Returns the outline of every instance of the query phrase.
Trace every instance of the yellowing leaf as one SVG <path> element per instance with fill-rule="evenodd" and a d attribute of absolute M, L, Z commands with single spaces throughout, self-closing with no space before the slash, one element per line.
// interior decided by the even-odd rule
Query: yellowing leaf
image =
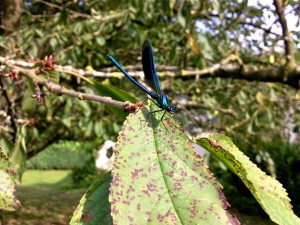
<path fill-rule="evenodd" d="M 258 91 L 256 94 L 256 99 L 259 104 L 259 105 L 264 106 L 265 106 L 266 101 L 266 97 L 264 96 L 262 92 Z"/>
<path fill-rule="evenodd" d="M 200 47 L 197 41 L 190 35 L 189 36 L 189 43 L 193 52 L 201 57 L 204 55 L 202 53 Z"/>
<path fill-rule="evenodd" d="M 85 68 L 87 72 L 93 72 L 94 71 L 93 67 L 89 65 L 90 66 L 88 66 Z"/>
<path fill-rule="evenodd" d="M 270 55 L 269 57 L 269 61 L 272 65 L 275 61 L 275 59 L 274 55 Z"/>
<path fill-rule="evenodd" d="M 298 100 L 300 99 L 300 90 L 298 90 L 295 95 L 295 99 Z"/>
<path fill-rule="evenodd" d="M 170 11 L 174 11 L 172 10 L 174 9 L 176 4 L 176 0 L 170 0 L 169 3 Z"/>

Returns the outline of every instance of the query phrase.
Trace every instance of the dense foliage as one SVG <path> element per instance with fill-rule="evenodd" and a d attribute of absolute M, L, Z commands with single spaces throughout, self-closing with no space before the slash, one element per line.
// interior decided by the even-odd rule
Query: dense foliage
<path fill-rule="evenodd" d="M 216 1 L 145 1 L 133 0 L 129 1 L 57 0 L 50 1 L 38 0 L 24 0 L 21 18 L 21 26 L 10 29 L 1 26 L 0 46 L 1 63 L 5 65 L 5 58 L 29 62 L 38 63 L 47 56 L 53 55 L 57 65 L 67 65 L 90 72 L 94 70 L 101 71 L 106 75 L 101 77 L 93 76 L 87 77 L 98 85 L 93 85 L 81 77 L 78 69 L 74 72 L 57 69 L 38 75 L 64 87 L 83 93 L 108 96 L 121 101 L 146 98 L 126 78 L 115 76 L 105 55 L 112 55 L 133 73 L 141 70 L 141 47 L 145 38 L 152 40 L 157 67 L 166 93 L 178 109 L 176 115 L 190 134 L 194 135 L 207 130 L 225 133 L 255 162 L 264 170 L 282 182 L 289 192 L 294 204 L 296 204 L 299 184 L 296 167 L 298 160 L 299 145 L 295 141 L 299 136 L 299 103 L 300 99 L 299 84 L 299 63 L 300 57 L 299 44 L 299 5 L 297 0 L 290 1 L 258 2 L 242 0 Z M 31 97 L 37 93 L 35 81 L 21 74 L 12 76 L 17 69 L 10 65 L 14 69 L 0 68 L 1 79 L 0 114 L 0 143 L 4 150 L 11 155 L 17 171 L 21 174 L 25 167 L 25 161 L 47 148 L 54 148 L 59 140 L 72 141 L 74 150 L 79 143 L 91 142 L 91 146 L 85 150 L 90 153 L 95 146 L 108 139 L 115 139 L 126 114 L 108 105 L 90 101 L 83 101 L 63 95 L 59 96 L 47 89 L 47 96 L 40 101 Z M 232 184 L 232 175 L 221 173 L 219 177 L 226 184 Z M 219 163 L 212 163 L 212 170 L 219 175 L 222 168 Z M 227 193 L 236 194 L 236 188 L 229 188 Z M 1 12 L 1 25 L 5 22 L 5 13 Z M 116 89 L 124 89 L 126 94 Z M 0 6 L 8 4 L 5 0 Z M 130 92 L 134 97 L 127 97 Z"/>

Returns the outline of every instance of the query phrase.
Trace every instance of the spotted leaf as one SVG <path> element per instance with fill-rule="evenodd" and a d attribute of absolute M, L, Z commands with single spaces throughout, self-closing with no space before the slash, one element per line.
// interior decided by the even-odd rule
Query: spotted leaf
<path fill-rule="evenodd" d="M 10 165 L 11 163 L 8 157 L 3 151 L 1 147 L 0 148 L 0 210 L 13 211 L 15 211 L 22 206 L 21 205 L 20 201 L 16 198 L 16 184 L 15 180 L 17 179 L 17 175 L 13 169 Z"/>
<path fill-rule="evenodd" d="M 114 224 L 193 224 L 239 224 L 236 218 L 228 213 L 225 209 L 229 206 L 221 190 L 221 186 L 213 176 L 204 162 L 200 155 L 197 154 L 177 120 L 167 113 L 162 123 L 160 120 L 163 112 L 157 112 L 149 116 L 147 123 L 146 120 L 149 111 L 141 109 L 138 113 L 129 115 L 124 124 L 123 129 L 120 133 L 114 151 L 115 155 L 114 168 L 111 173 L 113 178 L 110 190 L 111 213 Z M 151 105 L 151 111 L 159 110 L 156 106 Z"/>
<path fill-rule="evenodd" d="M 249 158 L 242 153 L 232 142 L 229 138 L 224 135 L 215 133 L 203 133 L 196 138 L 197 143 L 212 153 L 222 161 L 233 172 L 241 179 L 265 211 L 275 223 L 283 225 L 289 225 L 300 224 L 299 218 L 293 213 L 291 204 L 286 191 L 279 182 L 272 177 L 268 176 L 249 160 Z"/>

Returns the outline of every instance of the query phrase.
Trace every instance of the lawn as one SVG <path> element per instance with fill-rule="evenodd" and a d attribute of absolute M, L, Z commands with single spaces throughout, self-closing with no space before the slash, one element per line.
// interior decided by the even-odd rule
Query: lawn
<path fill-rule="evenodd" d="M 17 195 L 22 204 L 22 209 L 16 212 L 8 213 L 4 214 L 4 220 L 6 225 L 64 225 L 68 224 L 76 207 L 87 188 L 75 188 L 70 175 L 70 171 L 58 170 L 49 170 L 45 171 L 37 170 L 27 170 L 24 175 L 22 184 L 17 187 Z M 239 215 L 238 210 L 233 210 L 236 215 L 242 224 L 253 225 L 269 225 L 274 224 L 269 219 L 258 216 L 252 216 L 240 214 Z"/>
<path fill-rule="evenodd" d="M 5 213 L 4 218 L 5 224 L 10 225 L 62 225 L 69 224 L 69 222 L 75 209 L 86 190 L 86 188 L 72 188 L 72 181 L 70 175 L 70 171 L 56 170 L 41 171 L 35 170 L 29 170 L 24 173 L 22 184 L 17 187 L 17 195 L 22 204 L 22 207 L 19 211 L 11 213 Z"/>

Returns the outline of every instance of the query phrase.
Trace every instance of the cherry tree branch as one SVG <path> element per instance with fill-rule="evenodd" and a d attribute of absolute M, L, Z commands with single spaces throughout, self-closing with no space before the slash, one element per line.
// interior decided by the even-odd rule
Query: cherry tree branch
<path fill-rule="evenodd" d="M 1 63 L 6 65 L 15 71 L 15 73 L 21 73 L 25 75 L 29 78 L 36 84 L 44 86 L 51 92 L 58 94 L 62 94 L 67 95 L 71 97 L 75 97 L 81 100 L 90 100 L 99 102 L 111 105 L 115 107 L 123 109 L 127 108 L 127 112 L 130 107 L 130 106 L 134 108 L 134 104 L 132 104 L 128 102 L 123 102 L 114 100 L 110 97 L 94 95 L 95 94 L 88 94 L 71 90 L 61 85 L 53 83 L 51 80 L 48 80 L 42 77 L 37 75 L 37 69 L 33 68 L 25 68 L 18 65 L 22 64 L 25 65 L 25 62 L 20 63 L 19 61 L 17 64 L 15 60 L 7 60 L 6 58 L 0 57 L 0 61 Z"/>

